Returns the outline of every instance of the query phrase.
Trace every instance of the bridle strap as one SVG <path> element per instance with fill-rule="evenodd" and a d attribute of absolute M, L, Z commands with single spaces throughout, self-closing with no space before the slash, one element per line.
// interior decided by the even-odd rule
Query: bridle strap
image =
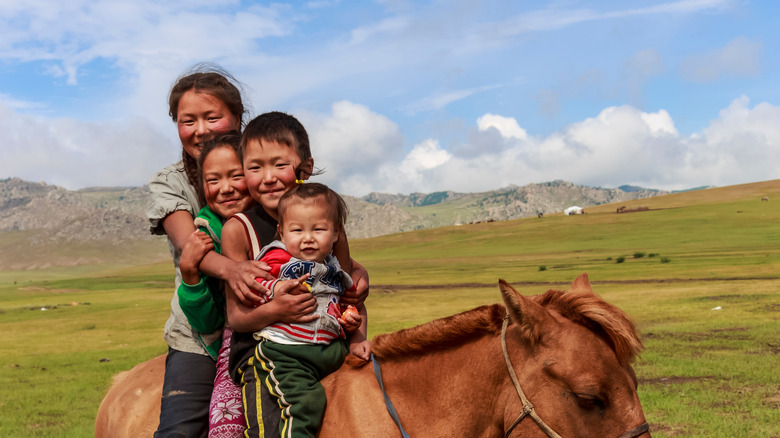
<path fill-rule="evenodd" d="M 532 405 L 525 395 L 522 389 L 509 357 L 506 341 L 506 334 L 509 322 L 509 315 L 506 315 L 503 321 L 501 336 L 501 345 L 508 372 L 518 395 L 522 403 L 522 407 L 523 411 L 507 430 L 504 438 L 508 438 L 511 433 L 518 424 L 529 415 L 534 420 L 537 426 L 551 438 L 562 438 L 540 418 Z M 649 424 L 646 422 L 622 434 L 618 438 L 635 438 L 649 431 Z"/>
<path fill-rule="evenodd" d="M 649 424 L 646 422 L 624 433 L 616 438 L 634 438 L 639 436 L 649 431 Z"/>
<path fill-rule="evenodd" d="M 505 434 L 506 438 L 513 430 L 526 416 L 530 416 L 535 422 L 541 430 L 545 432 L 550 438 L 563 438 L 549 427 L 537 414 L 533 406 L 524 394 L 516 374 L 510 360 L 506 343 L 506 334 L 509 321 L 508 314 L 504 319 L 502 327 L 501 340 L 501 344 L 504 357 L 510 377 L 513 383 L 517 393 L 522 403 L 523 412 L 508 429 Z"/>
<path fill-rule="evenodd" d="M 562 438 L 539 417 L 533 406 L 525 395 L 522 389 L 509 357 L 506 341 L 506 334 L 509 322 L 508 314 L 503 321 L 501 335 L 501 344 L 504 357 L 508 372 L 518 395 L 522 403 L 522 412 L 505 433 L 505 438 L 508 438 L 511 433 L 514 429 L 522 420 L 528 416 L 532 418 L 539 428 L 551 438 Z M 388 412 L 402 434 L 403 438 L 409 438 L 408 434 L 401 425 L 400 419 L 384 387 L 381 371 L 381 367 L 373 354 L 371 354 L 375 375 L 384 398 Z M 635 438 L 649 431 L 649 424 L 646 422 L 622 434 L 618 438 Z"/>

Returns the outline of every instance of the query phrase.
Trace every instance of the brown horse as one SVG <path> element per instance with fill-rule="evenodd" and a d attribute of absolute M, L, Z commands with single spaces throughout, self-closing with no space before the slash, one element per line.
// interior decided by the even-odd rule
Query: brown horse
<path fill-rule="evenodd" d="M 568 292 L 550 290 L 543 295 L 523 297 L 503 280 L 499 283 L 505 307 L 498 305 L 485 306 L 409 329 L 376 337 L 372 348 L 382 367 L 384 386 L 398 413 L 402 425 L 411 437 L 538 437 L 650 437 L 636 390 L 636 378 L 629 364 L 642 347 L 632 321 L 621 311 L 593 294 L 587 276 L 583 273 L 571 286 Z M 389 415 L 371 366 L 351 356 L 341 369 L 323 380 L 329 402 L 319 437 L 401 437 L 401 432 Z M 110 413 L 106 405 L 115 385 L 100 408 L 95 437 L 108 436 L 105 432 L 119 430 L 119 423 L 139 418 L 100 418 Z"/>
<path fill-rule="evenodd" d="M 152 436 L 158 426 L 166 355 L 162 355 L 140 364 L 128 371 L 115 375 L 112 386 L 100 405 L 96 419 L 95 432 L 95 438 L 117 438 L 148 437 Z"/>

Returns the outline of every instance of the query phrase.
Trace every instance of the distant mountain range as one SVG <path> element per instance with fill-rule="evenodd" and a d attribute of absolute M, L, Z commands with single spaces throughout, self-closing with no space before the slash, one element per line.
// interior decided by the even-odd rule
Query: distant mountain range
<path fill-rule="evenodd" d="M 572 184 L 573 183 L 557 180 L 550 182 L 529 184 L 521 187 L 513 185 L 501 189 L 476 193 L 461 193 L 449 191 L 429 193 L 414 193 L 410 195 L 371 193 L 361 198 L 345 197 L 350 208 L 350 218 L 348 229 L 350 237 L 369 237 L 397 232 L 486 221 L 499 221 L 559 212 L 570 206 L 584 207 L 656 196 L 669 193 L 664 191 L 627 186 L 622 186 L 630 189 L 616 188 L 597 188 Z"/>
<path fill-rule="evenodd" d="M 0 180 L 0 269 L 31 269 L 52 266 L 68 266 L 92 263 L 148 261 L 168 257 L 164 239 L 150 235 L 144 211 L 149 195 L 148 187 L 97 187 L 71 191 L 57 186 L 10 178 Z M 629 186 L 614 188 L 595 188 L 559 181 L 510 187 L 479 193 L 436 192 L 432 193 L 394 194 L 372 193 L 361 198 L 344 196 L 350 210 L 347 232 L 350 238 L 364 238 L 419 229 L 486 221 L 498 221 L 561 212 L 564 208 L 575 205 L 583 207 L 657 196 L 668 192 Z"/>

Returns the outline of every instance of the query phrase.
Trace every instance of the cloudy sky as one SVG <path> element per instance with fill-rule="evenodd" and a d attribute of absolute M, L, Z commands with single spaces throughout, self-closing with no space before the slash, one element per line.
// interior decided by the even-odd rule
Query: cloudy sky
<path fill-rule="evenodd" d="M 231 0 L 0 1 L 0 178 L 17 177 L 76 189 L 91 186 L 131 186 L 145 184 L 151 175 L 181 155 L 175 126 L 166 113 L 167 92 L 176 78 L 200 61 L 217 62 L 241 81 L 253 115 L 276 109 L 296 115 L 309 130 L 316 165 L 326 172 L 316 178 L 343 193 L 360 196 L 372 191 L 402 193 L 450 190 L 469 192 L 561 179 L 584 185 L 611 187 L 627 184 L 663 189 L 681 189 L 706 185 L 721 186 L 780 178 L 780 34 L 776 30 L 780 2 L 743 0 L 543 1 L 363 1 L 259 2 Z"/>

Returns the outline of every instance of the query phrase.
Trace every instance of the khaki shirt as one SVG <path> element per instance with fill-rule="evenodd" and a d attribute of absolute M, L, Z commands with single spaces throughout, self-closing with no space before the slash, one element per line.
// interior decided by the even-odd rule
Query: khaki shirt
<path fill-rule="evenodd" d="M 168 215 L 176 211 L 187 211 L 194 218 L 201 208 L 195 190 L 189 183 L 181 161 L 164 168 L 151 178 L 149 185 L 151 198 L 146 210 L 147 216 L 150 222 L 150 230 L 152 234 L 163 235 L 165 231 L 162 225 L 162 220 Z M 185 352 L 208 355 L 198 338 L 197 332 L 192 329 L 179 305 L 179 300 L 176 292 L 182 281 L 179 265 L 181 253 L 175 250 L 172 242 L 168 239 L 169 247 L 173 260 L 176 272 L 174 294 L 171 304 L 171 313 L 164 330 L 164 337 L 167 343 L 171 348 Z"/>

